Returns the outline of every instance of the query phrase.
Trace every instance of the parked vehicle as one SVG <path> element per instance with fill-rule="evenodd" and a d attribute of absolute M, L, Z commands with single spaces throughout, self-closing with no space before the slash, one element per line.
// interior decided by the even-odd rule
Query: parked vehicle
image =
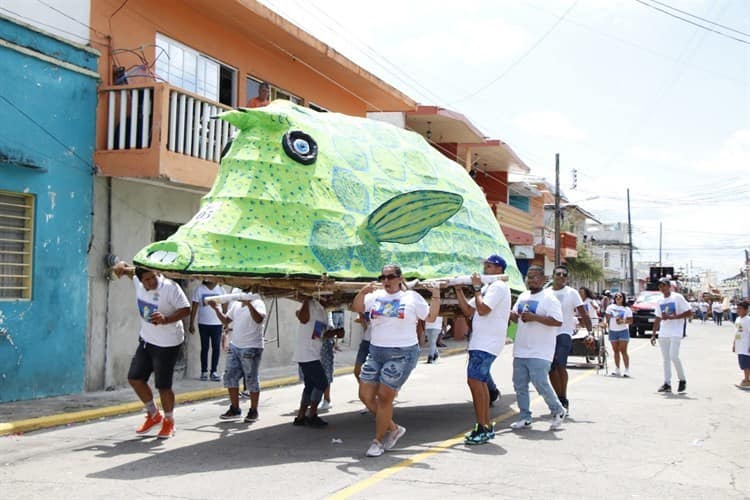
<path fill-rule="evenodd" d="M 631 308 L 633 315 L 633 322 L 629 328 L 631 337 L 640 336 L 645 336 L 647 331 L 653 331 L 653 326 L 655 318 L 654 311 L 658 300 L 662 298 L 661 292 L 655 291 L 643 291 L 637 297 Z"/>

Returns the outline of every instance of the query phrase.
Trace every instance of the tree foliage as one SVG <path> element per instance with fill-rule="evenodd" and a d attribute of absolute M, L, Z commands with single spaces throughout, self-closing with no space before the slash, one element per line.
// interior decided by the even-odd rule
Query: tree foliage
<path fill-rule="evenodd" d="M 577 249 L 578 257 L 574 259 L 570 258 L 566 259 L 568 269 L 572 280 L 593 282 L 598 281 L 604 278 L 604 272 L 602 263 L 591 254 L 584 244 L 578 242 Z"/>

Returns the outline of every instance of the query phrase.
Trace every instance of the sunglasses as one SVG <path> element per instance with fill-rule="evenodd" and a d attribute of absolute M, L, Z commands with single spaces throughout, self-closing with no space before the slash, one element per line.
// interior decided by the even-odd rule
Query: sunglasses
<path fill-rule="evenodd" d="M 568 276 L 568 273 L 562 272 L 554 272 L 555 276 L 559 276 L 566 277 Z"/>
<path fill-rule="evenodd" d="M 386 275 L 380 275 L 378 278 L 379 281 L 393 280 L 399 278 L 399 276 L 395 274 L 390 274 Z"/>

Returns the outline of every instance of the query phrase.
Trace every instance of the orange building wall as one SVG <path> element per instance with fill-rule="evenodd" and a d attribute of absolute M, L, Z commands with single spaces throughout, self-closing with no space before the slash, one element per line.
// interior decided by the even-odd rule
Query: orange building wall
<path fill-rule="evenodd" d="M 98 62 L 104 85 L 112 85 L 112 69 L 115 64 L 108 50 L 100 44 L 106 44 L 110 49 L 128 49 L 139 50 L 143 45 L 148 61 L 154 61 L 156 50 L 153 46 L 157 31 L 202 53 L 238 70 L 237 77 L 237 104 L 244 106 L 248 99 L 245 93 L 245 78 L 249 75 L 265 80 L 304 99 L 311 99 L 317 104 L 332 110 L 358 116 L 365 116 L 367 109 L 366 104 L 299 62 L 270 46 L 263 46 L 251 40 L 249 36 L 233 26 L 243 21 L 235 16 L 242 13 L 244 8 L 249 21 L 255 18 L 246 9 L 236 2 L 227 3 L 233 10 L 228 14 L 215 3 L 208 12 L 200 12 L 193 8 L 198 2 L 174 0 L 129 0 L 119 12 L 111 16 L 122 4 L 122 0 L 93 0 L 91 8 L 92 37 L 103 52 Z M 140 63 L 133 54 L 121 53 L 116 55 L 118 62 L 125 67 Z M 137 79 L 130 78 L 130 83 L 139 83 Z M 246 30 L 252 30 L 252 26 L 246 26 Z M 211 2 L 201 2 L 207 6 Z"/>
<path fill-rule="evenodd" d="M 503 204 L 507 204 L 508 200 L 508 186 L 507 182 L 508 172 L 491 172 L 491 175 L 486 175 L 480 171 L 475 177 L 475 181 L 484 191 L 487 199 L 490 204 L 495 204 L 499 203 Z"/>

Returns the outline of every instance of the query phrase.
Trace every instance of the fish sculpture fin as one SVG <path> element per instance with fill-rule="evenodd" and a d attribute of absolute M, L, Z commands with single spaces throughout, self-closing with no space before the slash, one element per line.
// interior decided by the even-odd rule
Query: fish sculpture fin
<path fill-rule="evenodd" d="M 289 129 L 293 125 L 280 106 L 276 106 L 272 108 L 238 108 L 226 111 L 218 115 L 218 118 L 229 123 L 238 129 L 242 130 L 246 130 L 260 127 L 268 131 L 277 131 Z"/>
<path fill-rule="evenodd" d="M 418 242 L 433 228 L 442 224 L 453 216 L 462 207 L 463 197 L 457 194 L 443 191 L 429 190 L 419 190 L 401 194 L 390 199 L 379 206 L 366 220 L 363 227 L 363 232 L 379 243 L 384 242 L 407 244 Z"/>

